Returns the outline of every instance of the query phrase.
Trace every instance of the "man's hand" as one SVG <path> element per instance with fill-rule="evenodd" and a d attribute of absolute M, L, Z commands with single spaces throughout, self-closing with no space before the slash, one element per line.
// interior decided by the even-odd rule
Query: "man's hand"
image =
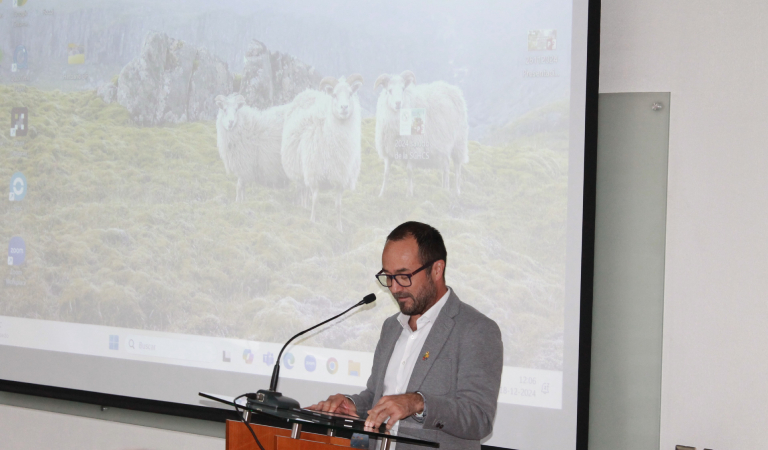
<path fill-rule="evenodd" d="M 335 413 L 333 412 L 354 416 L 358 416 L 355 404 L 342 394 L 336 394 L 331 396 L 326 400 L 310 406 L 306 409 Z"/>
<path fill-rule="evenodd" d="M 422 396 L 416 393 L 407 393 L 405 394 L 382 397 L 374 407 L 368 411 L 368 416 L 365 423 L 366 427 L 378 428 L 388 418 L 386 429 L 390 430 L 397 421 L 423 411 L 424 405 Z"/>

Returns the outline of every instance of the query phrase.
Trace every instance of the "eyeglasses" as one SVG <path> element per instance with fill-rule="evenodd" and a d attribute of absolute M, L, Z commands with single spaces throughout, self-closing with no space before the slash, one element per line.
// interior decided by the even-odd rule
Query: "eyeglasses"
<path fill-rule="evenodd" d="M 383 269 L 375 276 L 381 285 L 385 287 L 391 287 L 393 278 L 401 287 L 409 287 L 413 284 L 411 278 L 418 273 L 423 270 L 427 268 L 432 266 L 437 260 L 428 263 L 415 270 L 415 271 L 409 274 L 400 273 L 392 275 L 384 273 Z"/>

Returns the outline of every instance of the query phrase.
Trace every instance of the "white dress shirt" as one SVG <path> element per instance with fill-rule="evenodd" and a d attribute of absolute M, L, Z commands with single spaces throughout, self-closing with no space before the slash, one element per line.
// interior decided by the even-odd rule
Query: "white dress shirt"
<path fill-rule="evenodd" d="M 446 303 L 451 291 L 449 287 L 447 292 L 442 296 L 439 301 L 416 320 L 417 328 L 414 332 L 408 323 L 411 316 L 400 313 L 397 318 L 403 329 L 396 343 L 385 374 L 383 396 L 405 394 L 412 372 L 418 359 L 426 357 L 422 352 L 422 348 L 438 315 Z M 390 430 L 393 434 L 397 433 L 399 422 Z M 390 450 L 395 450 L 394 441 L 390 446 Z"/>

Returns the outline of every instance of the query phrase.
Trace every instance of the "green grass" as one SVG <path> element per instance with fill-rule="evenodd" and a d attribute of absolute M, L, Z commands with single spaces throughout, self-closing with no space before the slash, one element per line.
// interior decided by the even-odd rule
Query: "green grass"
<path fill-rule="evenodd" d="M 27 105 L 36 136 L 17 148 L 5 131 L 0 139 L 0 179 L 7 189 L 12 173 L 22 171 L 30 184 L 26 199 L 14 205 L 6 201 L 0 213 L 0 240 L 16 235 L 25 238 L 28 254 L 22 269 L 27 286 L 0 288 L 0 315 L 280 342 L 304 327 L 340 311 L 378 287 L 373 276 L 380 268 L 381 251 L 386 234 L 403 220 L 422 220 L 442 231 L 449 249 L 447 280 L 461 298 L 495 319 L 503 330 L 506 365 L 562 369 L 568 135 L 565 131 L 534 134 L 491 147 L 470 142 L 470 162 L 465 166 L 462 196 L 441 189 L 438 171 L 416 171 L 415 197 L 406 199 L 406 173 L 401 166 L 393 166 L 384 197 L 378 197 L 384 167 L 373 147 L 375 122 L 364 120 L 362 170 L 356 191 L 344 193 L 343 233 L 337 232 L 331 194 L 321 195 L 316 225 L 309 222 L 309 211 L 298 205 L 296 191 L 249 185 L 244 204 L 234 204 L 236 178 L 226 175 L 216 147 L 215 123 L 203 122 L 152 128 L 137 127 L 121 105 L 106 105 L 91 92 L 67 93 L 0 86 L 0 111 Z M 339 324 L 306 340 L 303 344 L 373 351 L 383 319 L 397 311 L 394 301 L 380 295 L 380 301 Z M 27 157 L 11 157 L 12 150 L 29 152 Z M 567 103 L 554 106 L 567 113 Z"/>

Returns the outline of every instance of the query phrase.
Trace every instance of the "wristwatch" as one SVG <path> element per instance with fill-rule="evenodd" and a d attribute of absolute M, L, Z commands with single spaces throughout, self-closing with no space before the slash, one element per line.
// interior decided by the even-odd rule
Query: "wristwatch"
<path fill-rule="evenodd" d="M 420 395 L 421 396 L 423 401 L 424 407 L 421 413 L 417 413 L 413 414 L 414 418 L 418 419 L 422 419 L 427 416 L 427 405 L 426 400 L 424 396 L 420 391 L 416 391 L 415 393 Z"/>

